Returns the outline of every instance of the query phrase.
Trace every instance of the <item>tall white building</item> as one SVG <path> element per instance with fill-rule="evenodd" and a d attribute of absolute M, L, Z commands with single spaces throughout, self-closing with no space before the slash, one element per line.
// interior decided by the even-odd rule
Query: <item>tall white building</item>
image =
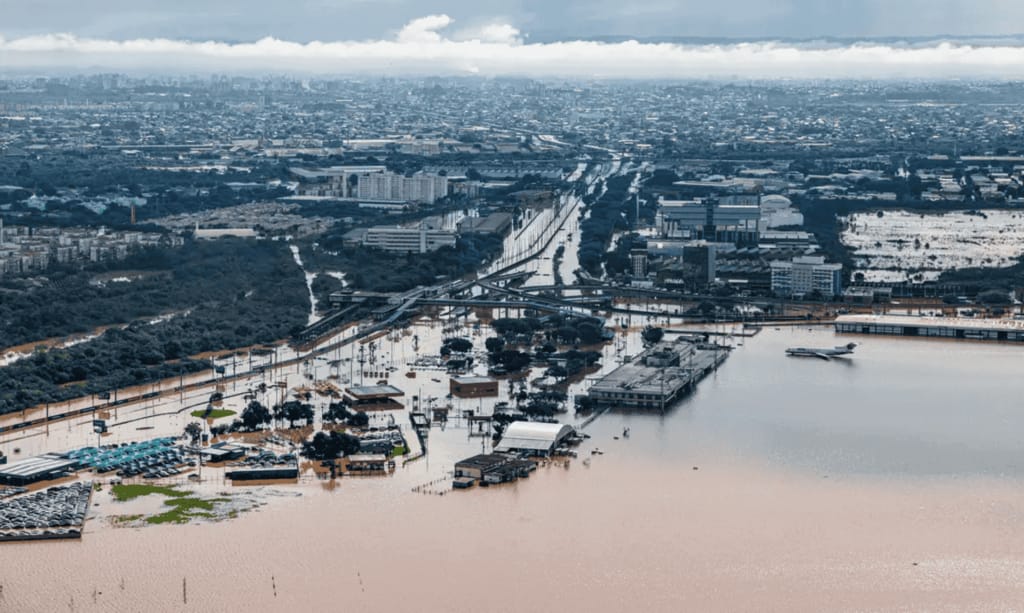
<path fill-rule="evenodd" d="M 389 172 L 360 175 L 358 179 L 357 197 L 361 199 L 374 200 L 408 201 L 426 203 L 432 203 L 448 195 L 448 181 L 447 177 L 429 174 L 417 174 L 410 177 Z"/>
<path fill-rule="evenodd" d="M 823 256 L 803 256 L 794 258 L 790 261 L 771 261 L 771 288 L 775 293 L 785 296 L 804 296 L 817 291 L 824 296 L 829 297 L 841 295 L 842 291 L 842 265 L 837 263 L 826 263 Z"/>
<path fill-rule="evenodd" d="M 299 189 L 300 195 L 334 198 L 352 198 L 356 196 L 356 185 L 359 177 L 363 175 L 386 173 L 386 167 L 382 165 L 349 165 L 314 169 L 296 168 L 290 169 L 292 174 L 300 178 L 303 182 Z"/>

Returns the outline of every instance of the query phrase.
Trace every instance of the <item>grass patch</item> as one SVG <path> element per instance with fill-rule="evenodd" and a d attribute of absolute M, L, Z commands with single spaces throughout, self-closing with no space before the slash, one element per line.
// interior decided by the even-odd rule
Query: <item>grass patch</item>
<path fill-rule="evenodd" d="M 133 515 L 121 515 L 111 516 L 110 520 L 112 524 L 116 525 L 125 524 L 131 523 L 140 520 L 143 516 L 140 514 L 135 514 Z"/>
<path fill-rule="evenodd" d="M 408 453 L 408 449 L 403 445 L 397 445 L 392 449 L 391 456 L 396 457 Z"/>
<path fill-rule="evenodd" d="M 111 489 L 114 498 L 119 501 L 128 501 L 143 496 L 154 494 L 158 494 L 174 498 L 184 497 L 188 493 L 171 487 L 143 484 L 114 484 Z"/>
<path fill-rule="evenodd" d="M 206 500 L 198 498 L 188 497 L 168 499 L 165 504 L 173 508 L 163 513 L 149 517 L 145 520 L 151 524 L 157 524 L 172 523 L 181 524 L 189 522 L 192 518 L 214 518 L 213 510 L 215 502 L 228 502 L 227 498 L 217 498 Z"/>
<path fill-rule="evenodd" d="M 204 409 L 199 409 L 191 412 L 191 416 L 201 419 L 211 418 L 212 419 L 218 419 L 232 416 L 236 414 L 235 411 L 227 409 L 214 409 L 208 412 Z"/>

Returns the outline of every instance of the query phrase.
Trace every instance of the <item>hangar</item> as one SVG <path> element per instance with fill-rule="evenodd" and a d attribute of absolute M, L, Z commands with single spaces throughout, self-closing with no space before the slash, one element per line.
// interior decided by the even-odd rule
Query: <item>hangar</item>
<path fill-rule="evenodd" d="M 574 428 L 566 424 L 518 421 L 509 424 L 500 442 L 495 448 L 495 452 L 519 452 L 531 455 L 549 455 L 560 445 L 575 433 Z"/>

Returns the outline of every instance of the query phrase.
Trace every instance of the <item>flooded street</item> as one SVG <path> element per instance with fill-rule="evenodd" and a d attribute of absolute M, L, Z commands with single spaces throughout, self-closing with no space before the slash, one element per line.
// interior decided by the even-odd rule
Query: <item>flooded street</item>
<path fill-rule="evenodd" d="M 444 479 L 454 462 L 489 446 L 456 421 L 430 431 L 426 458 L 402 466 L 390 477 L 345 477 L 333 483 L 308 479 L 293 485 L 233 487 L 215 478 L 200 487 L 211 492 L 244 490 L 258 496 L 264 505 L 233 520 L 210 524 L 117 529 L 102 519 L 119 505 L 98 495 L 82 541 L 4 544 L 1 608 L 14 611 L 277 610 L 310 607 L 382 611 L 405 605 L 428 611 L 601 610 L 807 610 L 920 609 L 957 611 L 1010 609 L 1020 601 L 1024 567 L 1020 522 L 1024 514 L 1019 434 L 1024 426 L 1020 351 L 1014 346 L 869 338 L 850 361 L 785 358 L 786 346 L 829 346 L 850 341 L 827 330 L 784 328 L 733 340 L 737 347 L 725 365 L 666 415 L 606 413 L 591 424 L 578 460 L 542 467 L 528 479 L 504 486 L 435 495 L 412 492 L 417 486 Z M 392 378 L 408 395 L 444 396 L 448 376 L 420 371 L 416 379 Z M 379 352 L 397 361 L 415 360 L 411 335 L 381 342 Z M 614 367 L 615 353 L 638 351 L 634 333 L 605 347 L 605 369 Z M 425 345 L 444 328 L 435 321 L 412 328 Z M 61 581 L 52 582 L 54 559 L 61 559 Z M 631 437 L 615 439 L 628 426 Z M 486 334 L 471 337 L 480 346 Z"/>

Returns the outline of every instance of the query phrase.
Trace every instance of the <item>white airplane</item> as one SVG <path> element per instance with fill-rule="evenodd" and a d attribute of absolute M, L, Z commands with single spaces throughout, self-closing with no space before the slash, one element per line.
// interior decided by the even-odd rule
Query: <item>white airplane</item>
<path fill-rule="evenodd" d="M 852 342 L 844 346 L 838 346 L 830 349 L 808 348 L 790 348 L 786 350 L 786 355 L 793 357 L 815 357 L 826 360 L 852 354 L 857 344 Z"/>

